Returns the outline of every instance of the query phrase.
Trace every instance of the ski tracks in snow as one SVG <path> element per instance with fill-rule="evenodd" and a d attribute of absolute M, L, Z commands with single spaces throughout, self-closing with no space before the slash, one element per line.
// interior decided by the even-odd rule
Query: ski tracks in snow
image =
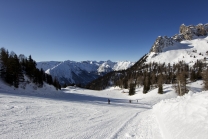
<path fill-rule="evenodd" d="M 123 128 L 122 126 L 117 133 L 111 138 L 114 139 L 162 139 L 162 138 L 159 127 L 154 116 L 152 115 L 152 111 L 150 110 L 149 110 L 142 112 L 138 112 L 132 117 L 128 120 L 129 121 L 124 122 Z"/>
<path fill-rule="evenodd" d="M 161 137 L 157 123 L 155 119 L 152 115 L 150 109 L 142 104 L 126 104 L 125 107 L 121 105 L 113 104 L 110 105 L 101 103 L 96 104 L 90 103 L 84 103 L 78 102 L 78 103 L 63 101 L 58 101 L 36 98 L 19 97 L 17 96 L 0 95 L 1 97 L 1 103 L 0 110 L 2 111 L 0 119 L 1 123 L 0 124 L 0 138 L 28 138 L 32 139 L 41 138 L 49 139 L 49 138 L 72 139 L 160 139 Z"/>

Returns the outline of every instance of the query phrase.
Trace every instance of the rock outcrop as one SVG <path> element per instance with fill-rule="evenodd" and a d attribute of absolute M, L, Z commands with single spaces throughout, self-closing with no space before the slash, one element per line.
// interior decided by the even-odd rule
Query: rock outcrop
<path fill-rule="evenodd" d="M 168 36 L 161 37 L 163 36 L 158 36 L 158 37 L 154 43 L 150 51 L 153 52 L 162 52 L 162 49 L 171 45 L 173 45 L 174 41 L 173 38 L 167 37 Z"/>
<path fill-rule="evenodd" d="M 171 37 L 163 36 L 165 37 L 160 36 L 157 38 L 152 47 L 150 51 L 151 52 L 155 52 L 157 53 L 162 52 L 163 48 L 168 47 L 172 45 L 177 42 L 180 42 L 184 40 L 191 40 L 195 37 L 203 36 L 207 36 L 208 34 L 208 24 L 199 24 L 195 26 L 193 25 L 191 25 L 187 26 L 183 24 L 180 26 L 179 33 L 180 34 L 177 34 Z"/>

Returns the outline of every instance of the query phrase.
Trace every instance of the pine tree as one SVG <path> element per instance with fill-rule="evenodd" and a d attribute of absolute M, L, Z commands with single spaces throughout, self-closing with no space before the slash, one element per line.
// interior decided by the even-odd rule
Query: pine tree
<path fill-rule="evenodd" d="M 41 68 L 40 72 L 42 80 L 45 81 L 46 81 L 46 74 L 42 68 Z"/>
<path fill-rule="evenodd" d="M 5 80 L 8 84 L 13 85 L 14 79 L 15 81 L 14 75 L 15 71 L 14 70 L 14 60 L 12 56 L 13 55 L 9 55 L 9 57 L 6 64 L 6 73 Z"/>
<path fill-rule="evenodd" d="M 202 79 L 201 70 L 199 69 L 196 74 L 196 76 L 197 80 L 201 80 Z"/>
<path fill-rule="evenodd" d="M 128 87 L 128 80 L 126 79 L 124 79 L 123 84 L 124 84 L 124 88 L 127 89 Z"/>
<path fill-rule="evenodd" d="M 7 66 L 9 55 L 8 50 L 4 49 L 6 48 L 1 48 L 0 51 L 0 62 L 1 60 L 0 67 L 0 72 L 1 78 L 5 79 L 6 77 L 6 72 Z"/>
<path fill-rule="evenodd" d="M 158 94 L 163 94 L 163 86 L 164 85 L 160 84 L 158 86 Z"/>
<path fill-rule="evenodd" d="M 150 86 L 151 82 L 150 84 L 150 78 L 148 76 L 147 74 L 144 80 L 144 82 L 143 93 L 145 94 L 150 90 Z"/>
<path fill-rule="evenodd" d="M 163 82 L 163 76 L 164 75 L 160 74 L 158 80 L 158 94 L 163 94 L 163 84 L 162 86 Z"/>
<path fill-rule="evenodd" d="M 24 61 L 26 62 L 26 68 L 25 71 L 26 69 L 26 74 L 32 79 L 33 78 L 36 71 L 36 62 L 32 59 L 31 54 L 28 59 L 29 60 Z"/>
<path fill-rule="evenodd" d="M 135 94 L 135 84 L 131 83 L 130 85 L 129 94 L 130 96 Z"/>
<path fill-rule="evenodd" d="M 12 65 L 13 63 L 12 68 L 13 66 L 12 70 L 13 68 L 13 74 L 14 78 L 13 76 L 14 81 L 13 79 L 14 83 L 14 85 L 17 89 L 18 88 L 20 79 L 21 74 L 22 75 L 21 71 L 22 73 L 21 68 L 19 61 L 19 60 L 16 54 L 15 54 L 12 60 L 13 61 Z"/>
<path fill-rule="evenodd" d="M 60 89 L 60 85 L 57 79 L 55 78 L 53 82 L 53 86 L 57 89 L 56 90 Z"/>
<path fill-rule="evenodd" d="M 146 82 L 144 80 L 143 89 L 143 93 L 146 94 L 148 92 Z"/>
<path fill-rule="evenodd" d="M 68 84 L 64 83 L 63 88 L 66 88 L 68 86 L 66 85 Z"/>
<path fill-rule="evenodd" d="M 35 84 L 36 83 L 39 87 L 42 87 L 43 85 L 43 81 L 41 73 L 39 70 L 40 69 L 35 69 L 33 80 Z"/>
<path fill-rule="evenodd" d="M 196 80 L 196 78 L 197 80 L 196 75 L 194 68 L 192 71 L 191 69 L 190 78 L 190 79 L 192 82 Z"/>
<path fill-rule="evenodd" d="M 46 80 L 47 78 L 46 82 L 50 85 L 54 84 L 53 83 L 53 80 L 51 75 L 47 74 L 46 75 Z"/>

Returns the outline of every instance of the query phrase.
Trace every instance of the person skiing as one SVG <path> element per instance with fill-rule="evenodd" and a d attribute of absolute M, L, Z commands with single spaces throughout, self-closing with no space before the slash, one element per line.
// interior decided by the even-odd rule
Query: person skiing
<path fill-rule="evenodd" d="M 108 104 L 110 104 L 110 99 L 108 99 Z"/>

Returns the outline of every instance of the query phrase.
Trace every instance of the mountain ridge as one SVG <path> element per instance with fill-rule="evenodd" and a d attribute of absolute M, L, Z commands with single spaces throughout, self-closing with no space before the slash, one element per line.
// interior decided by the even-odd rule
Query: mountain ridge
<path fill-rule="evenodd" d="M 134 64 L 134 63 L 129 61 L 125 61 L 113 62 L 109 60 L 107 61 L 83 61 L 79 62 L 67 60 L 63 61 L 51 61 L 37 62 L 37 68 L 40 69 L 42 68 L 46 73 L 51 75 L 53 78 L 57 78 L 58 80 L 62 85 L 67 84 L 78 84 L 85 85 L 91 81 L 99 77 L 104 75 L 109 72 L 113 71 L 124 70 L 128 68 Z"/>
<path fill-rule="evenodd" d="M 165 36 L 158 36 L 150 50 L 150 52 L 154 52 L 159 53 L 157 52 L 162 52 L 163 48 L 165 48 L 174 45 L 176 43 L 187 40 L 192 40 L 198 37 L 203 36 L 207 36 L 208 32 L 208 24 L 201 24 L 201 23 L 197 25 L 190 25 L 186 26 L 185 24 L 182 24 L 179 29 L 179 34 L 175 34 L 175 35 L 171 37 Z"/>

